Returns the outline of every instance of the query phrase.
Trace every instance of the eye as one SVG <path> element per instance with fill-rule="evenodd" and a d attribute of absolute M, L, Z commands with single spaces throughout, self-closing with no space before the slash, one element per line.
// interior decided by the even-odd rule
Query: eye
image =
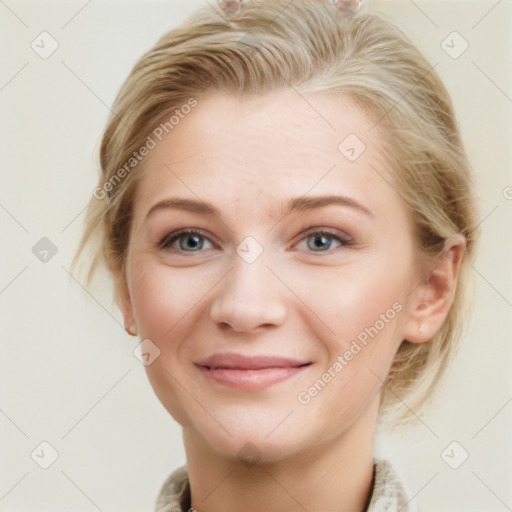
<path fill-rule="evenodd" d="M 314 252 L 328 252 L 331 247 L 334 239 L 339 243 L 339 247 L 348 246 L 353 244 L 353 240 L 346 235 L 342 235 L 336 231 L 323 228 L 324 229 L 318 229 L 307 234 L 301 241 L 306 241 L 307 248 Z"/>
<path fill-rule="evenodd" d="M 183 229 L 178 231 L 167 234 L 158 244 L 159 249 L 171 249 L 177 252 L 200 252 L 204 247 L 204 241 L 208 240 L 200 230 Z M 179 249 L 173 248 L 173 244 L 178 241 Z"/>
<path fill-rule="evenodd" d="M 201 230 L 191 229 L 183 229 L 168 234 L 163 237 L 158 244 L 158 248 L 165 250 L 171 250 L 175 252 L 201 252 L 202 249 L 207 249 L 213 247 L 205 247 L 205 242 L 212 244 Z M 316 230 L 310 232 L 303 237 L 300 242 L 306 241 L 306 245 L 309 250 L 313 252 L 328 252 L 332 247 L 333 241 L 337 241 L 339 245 L 338 247 L 349 246 L 353 244 L 353 240 L 346 235 L 343 235 L 337 231 L 324 228 L 316 228 Z M 178 241 L 178 248 L 172 246 Z"/>

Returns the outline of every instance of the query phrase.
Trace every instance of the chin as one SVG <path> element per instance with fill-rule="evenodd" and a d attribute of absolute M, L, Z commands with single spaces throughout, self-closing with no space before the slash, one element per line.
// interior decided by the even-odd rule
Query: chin
<path fill-rule="evenodd" d="M 223 435 L 219 435 L 219 431 L 215 431 L 211 436 L 209 432 L 201 432 L 205 440 L 214 450 L 227 458 L 236 460 L 247 466 L 251 466 L 255 464 L 270 463 L 283 460 L 290 456 L 295 452 L 297 448 L 290 437 L 284 439 L 280 436 L 265 438 L 265 435 L 258 431 L 256 432 L 252 430 L 241 430 L 231 437 L 227 434 Z"/>
<path fill-rule="evenodd" d="M 248 466 L 257 463 L 269 463 L 283 460 L 307 448 L 309 436 L 308 420 L 300 415 L 299 411 L 288 407 L 277 407 L 273 409 L 258 404 L 258 407 L 242 406 L 229 408 L 223 411 L 217 410 L 214 416 L 218 422 L 203 417 L 190 419 L 198 421 L 192 426 L 210 447 L 219 453 L 229 458 L 237 459 Z M 311 445 L 315 442 L 312 438 Z"/>

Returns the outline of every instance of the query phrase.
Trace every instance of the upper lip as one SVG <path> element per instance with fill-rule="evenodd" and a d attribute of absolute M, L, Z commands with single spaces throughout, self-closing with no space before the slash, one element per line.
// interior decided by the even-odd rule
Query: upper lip
<path fill-rule="evenodd" d="M 298 367 L 309 364 L 311 362 L 298 360 L 292 358 L 267 355 L 248 356 L 234 353 L 219 353 L 211 356 L 202 361 L 199 366 L 210 368 L 224 368 L 229 369 L 252 370 L 280 367 L 285 368 L 294 367 Z"/>

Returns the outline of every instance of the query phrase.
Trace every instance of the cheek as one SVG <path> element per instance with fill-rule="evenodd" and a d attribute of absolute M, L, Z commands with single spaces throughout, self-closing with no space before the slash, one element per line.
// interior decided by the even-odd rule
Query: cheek
<path fill-rule="evenodd" d="M 340 424 L 364 410 L 375 397 L 385 379 L 402 339 L 402 329 L 406 313 L 406 297 L 410 290 L 410 267 L 412 260 L 405 249 L 399 261 L 390 254 L 382 253 L 359 259 L 349 266 L 329 270 L 323 278 L 318 280 L 302 277 L 302 285 L 309 298 L 309 304 L 332 332 L 323 338 L 327 351 L 327 360 L 323 360 L 318 372 L 308 384 L 312 386 L 311 395 L 306 387 L 302 390 L 305 403 L 310 400 L 316 404 L 312 407 L 335 416 Z M 317 400 L 315 396 L 316 389 L 322 389 Z"/>
<path fill-rule="evenodd" d="M 200 286 L 194 286 L 194 282 L 198 283 L 202 281 L 183 270 L 174 270 L 164 265 L 143 260 L 139 261 L 133 268 L 132 276 L 134 276 L 131 289 L 135 315 L 139 325 L 141 336 L 152 339 L 156 343 L 160 345 L 164 338 L 172 337 L 174 332 L 187 317 L 204 293 Z"/>
<path fill-rule="evenodd" d="M 132 284 L 131 288 L 134 311 L 137 320 L 141 340 L 149 340 L 158 347 L 159 355 L 153 362 L 145 367 L 148 379 L 158 399 L 175 420 L 184 427 L 190 424 L 189 416 L 183 397 L 183 390 L 179 383 L 186 382 L 186 370 L 181 363 L 179 356 L 183 340 L 192 328 L 194 304 L 198 302 L 201 296 L 201 291 L 185 285 L 185 279 L 176 277 L 180 275 L 168 267 L 139 259 L 138 264 L 132 267 Z"/>
<path fill-rule="evenodd" d="M 402 319 L 400 313 L 405 310 L 405 299 L 410 290 L 408 270 L 409 261 L 407 257 L 398 262 L 392 263 L 392 259 L 379 255 L 374 257 L 365 258 L 344 267 L 315 270 L 316 275 L 311 275 L 311 271 L 288 275 L 288 279 L 294 279 L 294 288 L 300 296 L 305 298 L 304 302 L 329 329 L 330 345 L 335 349 L 342 349 L 362 332 L 362 339 L 366 331 L 375 325 L 378 331 L 389 333 L 397 328 Z"/>
<path fill-rule="evenodd" d="M 343 286 L 331 285 L 323 288 L 322 301 L 317 300 L 318 314 L 336 334 L 323 338 L 328 353 L 327 360 L 323 360 L 316 374 L 300 391 L 300 403 L 307 421 L 325 415 L 331 418 L 332 425 L 316 426 L 311 422 L 311 428 L 322 429 L 322 436 L 335 435 L 339 426 L 346 427 L 348 423 L 358 418 L 377 397 L 401 340 L 400 333 L 401 315 L 404 310 L 402 301 L 404 287 L 391 278 L 387 281 L 375 280 L 376 275 L 369 272 L 359 276 L 345 277 Z"/>

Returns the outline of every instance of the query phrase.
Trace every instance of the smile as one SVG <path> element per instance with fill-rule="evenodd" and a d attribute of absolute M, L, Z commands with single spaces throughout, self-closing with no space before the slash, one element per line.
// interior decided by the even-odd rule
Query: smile
<path fill-rule="evenodd" d="M 273 356 L 247 356 L 230 353 L 216 354 L 196 365 L 205 376 L 215 382 L 224 386 L 249 391 L 255 391 L 262 390 L 304 372 L 311 362 Z"/>

